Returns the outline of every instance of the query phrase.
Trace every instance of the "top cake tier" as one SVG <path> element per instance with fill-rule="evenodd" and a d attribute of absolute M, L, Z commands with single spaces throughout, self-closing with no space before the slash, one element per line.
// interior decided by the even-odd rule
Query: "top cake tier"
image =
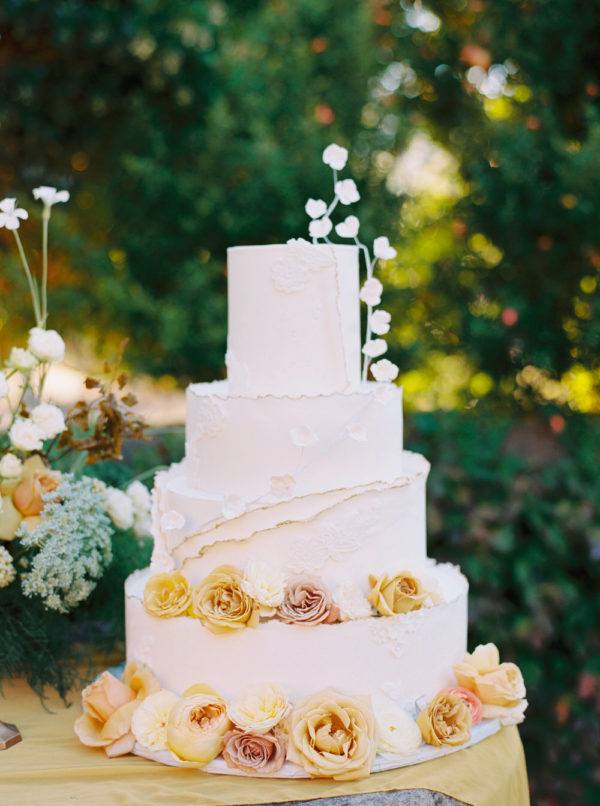
<path fill-rule="evenodd" d="M 311 396 L 353 391 L 360 384 L 360 333 L 358 248 L 354 246 L 313 245 L 303 241 L 294 241 L 284 245 L 245 246 L 228 248 L 228 347 L 226 359 L 230 392 L 234 395 Z"/>

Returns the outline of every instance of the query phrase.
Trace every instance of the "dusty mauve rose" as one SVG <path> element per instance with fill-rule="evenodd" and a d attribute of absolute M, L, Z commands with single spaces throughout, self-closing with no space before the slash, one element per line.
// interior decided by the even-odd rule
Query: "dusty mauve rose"
<path fill-rule="evenodd" d="M 471 713 L 469 707 L 463 698 L 457 694 L 447 693 L 442 691 L 430 702 L 426 709 L 420 712 L 416 720 L 422 734 L 424 741 L 433 746 L 460 746 L 469 740 L 472 723 Z"/>
<path fill-rule="evenodd" d="M 238 729 L 234 729 L 228 732 L 225 737 L 222 755 L 227 765 L 231 768 L 237 769 L 247 774 L 260 777 L 270 775 L 281 769 L 285 760 L 286 748 L 281 735 L 277 738 L 273 733 L 261 734 L 251 734 Z"/>
<path fill-rule="evenodd" d="M 483 704 L 477 695 L 472 691 L 460 686 L 445 688 L 441 693 L 447 693 L 454 694 L 462 698 L 468 706 L 471 713 L 472 723 L 474 725 L 478 724 L 483 719 Z"/>
<path fill-rule="evenodd" d="M 324 583 L 317 577 L 302 576 L 293 578 L 289 581 L 286 588 L 284 600 L 277 610 L 277 618 L 287 623 L 311 625 L 326 623 L 330 624 L 339 621 L 340 615 L 339 608 L 333 603 L 331 595 Z"/>
<path fill-rule="evenodd" d="M 43 495 L 56 489 L 60 480 L 59 474 L 51 472 L 44 472 L 31 475 L 24 478 L 15 489 L 12 496 L 12 500 L 14 505 L 24 517 L 30 517 L 39 515 L 42 511 L 44 507 Z"/>

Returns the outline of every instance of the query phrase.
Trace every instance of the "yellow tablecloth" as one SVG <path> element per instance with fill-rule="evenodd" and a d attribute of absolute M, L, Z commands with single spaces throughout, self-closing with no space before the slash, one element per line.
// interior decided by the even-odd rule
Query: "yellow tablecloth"
<path fill-rule="evenodd" d="M 4 806 L 65 806 L 76 803 L 85 806 L 112 804 L 122 806 L 227 806 L 288 801 L 403 789 L 428 789 L 444 793 L 471 806 L 528 806 L 529 798 L 524 754 L 517 728 L 507 728 L 477 745 L 444 758 L 418 765 L 376 774 L 365 780 L 345 783 L 313 780 L 264 780 L 204 774 L 193 770 L 171 768 L 133 756 L 108 759 L 103 752 L 82 747 L 72 732 L 73 722 L 79 712 L 78 704 L 66 709 L 57 698 L 47 701 L 45 710 L 35 695 L 22 681 L 6 684 L 0 700 L 0 720 L 17 724 L 23 736 L 23 742 L 0 753 L 0 803 Z"/>

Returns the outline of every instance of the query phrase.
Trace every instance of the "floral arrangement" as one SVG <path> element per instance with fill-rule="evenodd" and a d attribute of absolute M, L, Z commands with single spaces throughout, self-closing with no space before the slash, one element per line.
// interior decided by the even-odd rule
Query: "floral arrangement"
<path fill-rule="evenodd" d="M 372 360 L 384 355 L 387 350 L 387 344 L 383 336 L 389 332 L 391 324 L 391 314 L 379 307 L 384 285 L 373 275 L 378 262 L 395 258 L 396 252 L 385 235 L 374 239 L 372 255 L 368 246 L 359 239 L 360 221 L 356 215 L 347 215 L 344 220 L 335 225 L 335 232 L 339 237 L 355 243 L 364 262 L 366 278 L 360 292 L 360 300 L 367 306 L 365 342 L 362 349 L 363 357 L 362 380 L 367 381 L 369 370 L 377 382 L 392 382 L 397 378 L 399 370 L 397 366 L 387 359 L 382 359 L 371 364 Z M 322 199 L 310 199 L 306 202 L 305 210 L 310 219 L 309 234 L 314 244 L 331 242 L 329 236 L 334 228 L 331 215 L 338 205 L 348 206 L 361 200 L 355 181 L 351 178 L 339 179 L 339 172 L 345 168 L 348 158 L 348 150 L 336 144 L 331 144 L 323 150 L 322 161 L 331 168 L 333 176 L 333 199 L 328 203 Z"/>
<path fill-rule="evenodd" d="M 48 234 L 53 206 L 69 200 L 69 192 L 41 185 L 33 190 L 34 198 L 42 203 L 42 245 L 40 270 L 34 272 L 18 230 L 29 214 L 12 197 L 0 201 L 0 228 L 11 231 L 30 294 L 33 320 L 26 345 L 14 345 L 5 359 L 0 361 L 0 585 L 5 628 L 12 617 L 17 626 L 24 613 L 23 600 L 36 600 L 43 612 L 68 613 L 88 599 L 113 557 L 113 541 L 120 532 L 132 529 L 140 539 L 149 533 L 150 493 L 141 481 L 132 479 L 124 490 L 113 488 L 91 474 L 90 467 L 105 459 L 121 460 L 123 440 L 144 438 L 144 424 L 135 413 L 136 398 L 126 390 L 127 377 L 119 368 L 121 356 L 115 365 L 105 365 L 106 379 L 86 378 L 85 387 L 96 392 L 94 400 L 79 403 L 66 412 L 46 398 L 47 379 L 53 364 L 64 360 L 65 343 L 58 331 L 48 328 Z M 13 629 L 9 638 L 2 632 L 3 650 L 0 677 L 17 671 L 28 673 L 11 657 L 23 656 L 14 645 L 19 629 Z M 37 651 L 42 654 L 40 643 L 50 648 L 50 637 L 46 642 L 39 628 Z M 46 682 L 51 676 L 38 668 L 35 679 Z"/>
<path fill-rule="evenodd" d="M 440 691 L 425 707 L 408 710 L 390 702 L 329 688 L 293 703 L 281 687 L 273 683 L 255 684 L 230 701 L 205 684 L 192 685 L 181 696 L 162 688 L 148 668 L 130 662 L 120 680 L 107 671 L 82 692 L 83 713 L 75 722 L 75 732 L 84 745 L 104 748 L 108 757 L 134 752 L 137 745 L 147 753 L 168 753 L 172 762 L 201 768 L 220 756 L 230 769 L 250 776 L 267 777 L 278 773 L 287 759 L 312 777 L 343 781 L 364 778 L 370 774 L 377 754 L 391 759 L 414 755 L 424 742 L 436 748 L 458 747 L 470 741 L 472 727 L 487 718 L 498 719 L 505 725 L 520 723 L 527 705 L 522 675 L 514 664 L 500 662 L 498 650 L 493 643 L 478 647 L 454 668 L 458 685 Z"/>
<path fill-rule="evenodd" d="M 207 629 L 217 634 L 225 634 L 249 627 L 255 627 L 263 620 L 274 618 L 288 624 L 313 626 L 376 616 L 393 616 L 436 605 L 441 601 L 433 581 L 427 585 L 410 571 L 405 570 L 394 574 L 373 575 L 369 577 L 370 592 L 367 597 L 357 586 L 346 584 L 339 587 L 334 597 L 320 577 L 310 575 L 287 577 L 282 573 L 263 561 L 249 562 L 243 571 L 233 566 L 219 566 L 194 588 L 180 571 L 162 572 L 152 575 L 146 582 L 143 599 L 145 609 L 152 616 L 163 618 L 186 616 L 198 619 Z"/>

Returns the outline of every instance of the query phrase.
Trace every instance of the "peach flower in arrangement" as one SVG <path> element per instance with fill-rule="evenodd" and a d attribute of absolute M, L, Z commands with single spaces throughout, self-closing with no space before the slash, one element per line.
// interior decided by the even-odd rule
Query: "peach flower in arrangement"
<path fill-rule="evenodd" d="M 190 607 L 192 599 L 190 586 L 188 581 L 184 575 L 177 571 L 165 572 L 155 574 L 148 579 L 145 586 L 143 600 L 146 611 L 152 615 L 159 617 L 174 617 L 186 614 Z"/>
<path fill-rule="evenodd" d="M 178 759 L 188 762 L 194 762 L 204 766 L 220 754 L 224 745 L 224 737 L 233 726 L 227 714 L 226 701 L 207 685 L 197 684 L 185 691 L 182 697 L 172 708 L 169 715 L 166 734 L 167 746 Z"/>
<path fill-rule="evenodd" d="M 41 514 L 45 504 L 43 498 L 46 494 L 55 490 L 58 486 L 60 482 L 60 474 L 57 472 L 45 471 L 32 473 L 23 478 L 13 492 L 12 499 L 14 505 L 25 518 L 37 516 Z"/>
<path fill-rule="evenodd" d="M 234 566 L 223 565 L 217 568 L 206 577 L 192 592 L 192 607 L 194 615 L 200 619 L 204 626 L 216 634 L 228 632 L 258 625 L 260 616 L 259 605 L 244 589 L 242 572 Z"/>
<path fill-rule="evenodd" d="M 252 734 L 239 729 L 235 729 L 225 734 L 222 755 L 228 767 L 238 770 L 246 774 L 259 777 L 271 775 L 280 770 L 284 763 L 286 755 L 286 746 L 283 735 L 277 736 L 271 733 L 261 734 Z"/>
<path fill-rule="evenodd" d="M 482 721 L 483 715 L 483 706 L 481 701 L 477 695 L 472 691 L 461 686 L 445 688 L 441 693 L 455 694 L 463 699 L 469 708 L 472 719 L 472 724 L 475 725 Z"/>
<path fill-rule="evenodd" d="M 334 604 L 331 594 L 323 582 L 317 577 L 307 577 L 295 577 L 288 581 L 283 602 L 277 610 L 277 616 L 280 620 L 290 624 L 314 625 L 323 623 L 330 624 L 339 621 L 340 617 L 339 608 Z"/>
<path fill-rule="evenodd" d="M 331 778 L 335 780 L 352 780 L 369 777 L 376 750 L 375 735 L 375 720 L 369 697 L 345 695 L 332 689 L 327 689 L 300 702 L 292 712 L 289 724 L 289 742 L 287 758 L 300 766 L 312 777 Z"/>
<path fill-rule="evenodd" d="M 369 582 L 371 589 L 368 600 L 382 616 L 391 616 L 397 614 L 410 612 L 422 608 L 430 594 L 424 587 L 421 581 L 408 571 L 402 571 L 392 576 L 384 574 L 380 576 L 370 575 Z"/>
<path fill-rule="evenodd" d="M 471 711 L 464 699 L 460 695 L 442 691 L 430 702 L 426 709 L 420 712 L 416 720 L 425 742 L 436 747 L 445 746 L 459 746 L 465 743 L 470 739 L 472 722 Z"/>
<path fill-rule="evenodd" d="M 106 670 L 98 679 L 84 689 L 82 693 L 83 714 L 76 720 L 74 728 L 76 734 L 84 745 L 92 747 L 104 747 L 107 756 L 112 757 L 129 753 L 133 750 L 135 739 L 131 730 L 131 724 L 134 713 L 144 699 L 160 689 L 160 685 L 152 673 L 144 666 L 131 662 L 126 667 L 121 681 Z"/>

